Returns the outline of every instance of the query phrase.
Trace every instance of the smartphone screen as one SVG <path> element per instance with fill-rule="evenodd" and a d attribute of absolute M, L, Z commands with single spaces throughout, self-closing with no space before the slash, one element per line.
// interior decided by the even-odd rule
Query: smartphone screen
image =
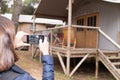
<path fill-rule="evenodd" d="M 27 43 L 32 44 L 39 44 L 39 41 L 41 38 L 43 42 L 44 40 L 44 36 L 42 35 L 27 35 Z"/>

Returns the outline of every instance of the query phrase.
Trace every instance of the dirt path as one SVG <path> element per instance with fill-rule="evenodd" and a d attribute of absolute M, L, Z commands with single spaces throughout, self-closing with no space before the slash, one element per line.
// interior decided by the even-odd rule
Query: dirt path
<path fill-rule="evenodd" d="M 41 80 L 42 74 L 42 67 L 40 63 L 36 60 L 35 59 L 33 60 L 31 56 L 31 53 L 30 52 L 22 51 L 17 51 L 18 57 L 19 55 L 19 60 L 16 64 L 18 65 L 23 69 L 28 72 L 37 80 Z"/>
<path fill-rule="evenodd" d="M 87 64 L 83 64 L 75 74 L 71 78 L 67 76 L 64 74 L 60 64 L 59 61 L 57 61 L 59 59 L 56 60 L 54 57 L 54 61 L 56 61 L 58 62 L 56 62 L 55 63 L 55 80 L 96 80 L 95 77 L 95 66 L 92 64 L 87 62 Z M 42 64 L 36 59 L 32 59 L 31 52 L 25 51 L 16 51 L 19 57 L 19 60 L 16 64 L 26 71 L 30 73 L 36 80 L 42 80 Z M 98 67 L 100 67 L 99 72 L 99 79 L 97 80 L 115 80 L 111 74 L 112 73 L 109 73 L 105 67 L 101 66 Z M 93 66 L 90 66 L 91 65 Z"/>

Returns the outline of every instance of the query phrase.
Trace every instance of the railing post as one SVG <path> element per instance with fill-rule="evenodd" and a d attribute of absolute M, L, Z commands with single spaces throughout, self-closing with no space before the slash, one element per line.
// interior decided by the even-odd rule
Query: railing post
<path fill-rule="evenodd" d="M 107 35 L 100 29 L 99 28 L 99 32 L 107 39 L 114 45 L 119 49 L 120 49 L 120 45 L 118 44 Z"/>
<path fill-rule="evenodd" d="M 31 32 L 32 30 L 32 34 L 36 33 L 35 32 L 35 18 L 37 17 L 33 16 L 33 24 Z M 34 45 L 33 44 L 31 45 L 32 49 L 32 58 L 34 54 Z"/>
<path fill-rule="evenodd" d="M 71 33 L 71 25 L 72 11 L 72 0 L 69 0 L 69 2 L 68 6 L 69 4 L 68 9 L 68 37 L 67 50 L 68 48 L 67 53 L 67 65 L 66 74 L 69 75 L 70 73 L 70 43 L 71 35 L 70 37 Z"/>
<path fill-rule="evenodd" d="M 53 36 L 52 38 L 53 32 L 53 30 L 51 28 L 49 37 L 50 41 L 49 39 L 50 43 L 50 53 L 52 56 L 52 44 Z"/>

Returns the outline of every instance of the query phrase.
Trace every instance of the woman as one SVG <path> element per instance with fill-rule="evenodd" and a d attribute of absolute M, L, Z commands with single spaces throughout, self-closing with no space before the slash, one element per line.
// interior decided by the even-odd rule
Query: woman
<path fill-rule="evenodd" d="M 4 17 L 0 16 L 0 80 L 36 80 L 32 78 L 29 74 L 29 73 L 26 72 L 22 70 L 22 69 L 15 65 L 15 62 L 18 61 L 18 58 L 15 52 L 14 48 L 20 47 L 23 46 L 28 46 L 31 44 L 23 43 L 22 38 L 24 35 L 28 35 L 28 34 L 21 31 L 16 34 L 16 37 L 15 34 L 15 28 L 12 22 L 8 19 Z M 42 63 L 43 61 L 43 76 L 42 80 L 54 80 L 54 72 L 53 59 L 49 54 L 48 49 L 49 51 L 49 44 L 47 40 L 47 38 L 45 38 L 43 44 L 41 40 L 38 42 L 40 42 L 39 45 L 40 50 L 43 52 Z M 16 77 L 11 77 L 14 75 Z M 6 76 L 7 74 L 7 78 Z"/>

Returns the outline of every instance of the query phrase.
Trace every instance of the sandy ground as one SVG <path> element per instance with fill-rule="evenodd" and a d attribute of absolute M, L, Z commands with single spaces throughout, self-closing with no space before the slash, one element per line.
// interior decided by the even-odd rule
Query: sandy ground
<path fill-rule="evenodd" d="M 71 76 L 71 78 L 67 76 L 64 74 L 60 64 L 59 61 L 56 60 L 58 59 L 54 59 L 55 63 L 55 80 L 96 80 L 95 77 L 95 66 L 92 64 L 88 62 L 82 65 L 73 76 L 72 78 Z M 37 80 L 42 80 L 42 65 L 37 58 L 33 59 L 31 55 L 31 52 L 25 51 L 16 51 L 17 55 L 18 53 L 19 59 L 19 60 L 16 64 L 23 69 L 28 72 Z M 115 80 L 114 78 L 105 67 L 101 66 L 98 67 L 100 67 L 99 72 L 99 79 L 97 80 Z M 73 66 L 72 64 L 71 66 Z"/>
<path fill-rule="evenodd" d="M 22 51 L 17 51 L 18 57 L 19 55 L 19 60 L 16 64 L 23 69 L 28 72 L 37 80 L 41 80 L 42 74 L 42 66 L 36 59 L 32 59 L 32 57 L 30 52 Z"/>

